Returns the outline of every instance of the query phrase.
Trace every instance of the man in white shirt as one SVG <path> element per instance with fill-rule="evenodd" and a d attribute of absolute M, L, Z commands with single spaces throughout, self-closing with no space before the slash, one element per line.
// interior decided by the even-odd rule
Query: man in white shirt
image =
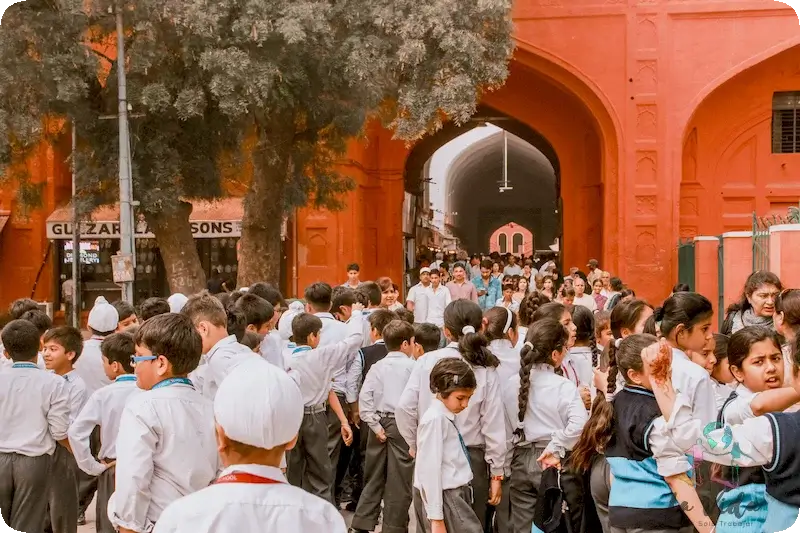
<path fill-rule="evenodd" d="M 289 484 L 279 468 L 284 452 L 295 444 L 303 417 L 303 397 L 298 387 L 289 376 L 262 360 L 255 359 L 236 368 L 221 385 L 214 402 L 214 413 L 221 460 L 225 468 L 212 485 L 174 502 L 165 509 L 155 527 L 154 533 L 244 533 L 268 529 L 278 532 L 302 533 L 309 532 L 346 533 L 345 521 L 331 503 Z"/>
<path fill-rule="evenodd" d="M 573 301 L 573 305 L 581 305 L 593 312 L 597 310 L 597 306 L 593 297 L 589 294 L 585 294 L 586 284 L 582 278 L 576 276 L 573 283 L 573 287 L 575 291 L 575 296 Z"/>
<path fill-rule="evenodd" d="M 406 299 L 406 305 L 408 309 L 414 313 L 415 323 L 424 323 L 426 318 L 428 305 L 426 289 L 430 287 L 431 283 L 430 279 L 431 269 L 427 267 L 422 267 L 419 272 L 420 282 L 411 288 Z"/>
<path fill-rule="evenodd" d="M 522 269 L 517 263 L 517 257 L 513 255 L 509 255 L 509 264 L 505 267 L 503 272 L 505 276 L 522 276 Z"/>
<path fill-rule="evenodd" d="M 449 290 L 440 284 L 440 276 L 438 271 L 434 270 L 430 273 L 431 285 L 426 289 L 427 293 L 428 306 L 426 318 L 423 322 L 431 323 L 439 327 L 440 329 L 444 327 L 444 321 L 443 314 L 445 309 L 451 302 L 452 298 Z"/>

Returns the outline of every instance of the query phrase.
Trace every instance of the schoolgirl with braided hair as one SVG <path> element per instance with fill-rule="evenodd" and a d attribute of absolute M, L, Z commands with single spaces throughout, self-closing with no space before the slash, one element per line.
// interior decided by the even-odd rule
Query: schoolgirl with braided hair
<path fill-rule="evenodd" d="M 570 348 L 563 364 L 564 375 L 578 386 L 587 409 L 591 407 L 591 400 L 597 395 L 592 386 L 594 376 L 593 369 L 598 367 L 600 352 L 596 344 L 593 313 L 588 308 L 579 305 L 572 308 L 572 323 L 576 329 L 574 346 Z"/>
<path fill-rule="evenodd" d="M 539 307 L 552 301 L 540 291 L 532 289 L 526 297 L 522 301 L 519 306 L 518 315 L 518 339 L 515 345 L 515 350 L 519 353 L 523 346 L 528 329 L 534 320 L 534 316 Z"/>
<path fill-rule="evenodd" d="M 549 317 L 538 320 L 529 328 L 521 354 L 521 368 L 519 374 L 511 378 L 503 389 L 503 400 L 508 424 L 514 429 L 514 448 L 511 461 L 510 495 L 512 531 L 516 533 L 531 532 L 543 469 L 559 465 L 568 450 L 575 444 L 588 417 L 577 387 L 567 379 L 555 373 L 555 369 L 560 367 L 566 352 L 569 334 L 560 322 Z"/>
<path fill-rule="evenodd" d="M 474 372 L 477 380 L 477 387 L 468 407 L 456 417 L 456 423 L 467 447 L 473 474 L 472 486 L 474 493 L 473 508 L 481 523 L 485 525 L 487 506 L 500 503 L 507 449 L 500 380 L 497 371 L 499 361 L 489 348 L 489 341 L 483 332 L 483 315 L 478 303 L 462 299 L 451 302 L 444 311 L 444 333 L 449 342 L 445 348 L 424 354 L 417 361 L 395 411 L 398 428 L 412 451 L 417 449 L 417 428 L 419 421 L 435 400 L 429 386 L 432 370 L 439 361 L 446 358 L 457 358 L 466 362 Z"/>
<path fill-rule="evenodd" d="M 595 435 L 583 434 L 577 447 L 581 456 L 586 449 L 583 441 L 605 442 L 605 456 L 610 467 L 612 480 L 608 502 L 609 524 L 613 531 L 660 532 L 691 533 L 693 525 L 701 533 L 713 532 L 714 525 L 705 514 L 699 497 L 688 475 L 692 467 L 682 447 L 673 441 L 671 432 L 661 411 L 654 387 L 663 387 L 663 381 L 658 383 L 651 373 L 653 357 L 648 355 L 648 366 L 643 362 L 643 354 L 669 352 L 669 346 L 660 346 L 657 337 L 647 334 L 632 334 L 621 340 L 610 361 L 609 375 L 621 375 L 625 386 L 614 395 L 612 416 L 608 416 L 607 405 L 597 408 L 597 416 L 609 422 L 602 429 L 594 425 Z M 584 466 L 589 463 L 584 459 L 580 461 Z"/>
<path fill-rule="evenodd" d="M 610 322 L 611 333 L 613 338 L 606 346 L 600 361 L 600 368 L 608 369 L 610 360 L 614 358 L 617 347 L 622 340 L 630 335 L 643 333 L 647 321 L 653 314 L 653 308 L 643 300 L 636 299 L 626 302 L 622 302 L 611 311 Z M 603 384 L 597 388 L 607 389 L 612 398 L 616 389 L 621 389 L 624 383 L 616 374 L 612 377 L 609 372 L 608 381 L 609 385 Z M 598 381 L 603 381 L 605 375 L 600 374 L 594 378 Z"/>

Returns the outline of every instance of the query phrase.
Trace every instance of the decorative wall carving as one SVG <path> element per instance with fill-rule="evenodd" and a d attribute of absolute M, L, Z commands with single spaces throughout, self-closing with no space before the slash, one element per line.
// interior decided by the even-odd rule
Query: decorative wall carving
<path fill-rule="evenodd" d="M 653 151 L 644 151 L 638 153 L 636 167 L 636 185 L 655 185 L 657 182 L 657 154 Z"/>
<path fill-rule="evenodd" d="M 637 117 L 637 140 L 656 140 L 658 123 L 657 122 L 657 109 L 656 105 L 650 104 L 644 104 L 642 105 L 637 105 L 636 113 Z"/>
<path fill-rule="evenodd" d="M 642 216 L 652 216 L 657 214 L 657 197 L 652 195 L 648 195 L 644 196 L 636 196 L 636 214 Z"/>

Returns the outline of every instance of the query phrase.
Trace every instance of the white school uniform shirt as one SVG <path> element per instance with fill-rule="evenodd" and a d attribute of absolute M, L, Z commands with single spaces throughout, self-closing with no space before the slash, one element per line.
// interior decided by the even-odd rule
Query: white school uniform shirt
<path fill-rule="evenodd" d="M 347 359 L 360 345 L 362 341 L 362 312 L 354 311 L 350 320 L 346 326 L 347 336 L 342 340 L 334 344 L 320 345 L 315 350 L 307 346 L 300 346 L 293 348 L 287 369 L 288 372 L 300 389 L 306 407 L 315 406 L 327 401 L 328 394 L 331 389 L 334 372 L 347 363 Z"/>
<path fill-rule="evenodd" d="M 138 388 L 135 375 L 131 374 L 119 376 L 112 384 L 102 388 L 91 395 L 77 418 L 72 422 L 68 434 L 71 447 L 79 468 L 91 476 L 97 476 L 106 470 L 106 466 L 98 461 L 92 454 L 90 448 L 90 437 L 95 427 L 100 425 L 101 445 L 99 453 L 100 458 L 108 460 L 116 460 L 116 443 L 123 411 L 128 400 L 143 391 Z"/>
<path fill-rule="evenodd" d="M 737 397 L 725 406 L 723 412 L 723 419 L 725 423 L 731 425 L 743 423 L 746 420 L 757 417 L 752 410 L 751 405 L 758 393 L 754 393 L 744 385 L 740 383 L 735 390 Z"/>
<path fill-rule="evenodd" d="M 441 284 L 435 290 L 431 284 L 425 291 L 427 296 L 428 302 L 427 316 L 424 322 L 433 324 L 440 328 L 444 326 L 444 320 L 443 315 L 445 308 L 452 302 L 452 297 L 448 288 Z"/>
<path fill-rule="evenodd" d="M 247 473 L 281 481 L 277 484 L 231 483 L 213 485 L 173 502 L 162 514 L 153 533 L 244 533 L 262 531 L 301 533 L 346 533 L 347 529 L 343 518 L 332 504 L 299 488 L 289 485 L 279 469 L 267 466 L 249 464 L 229 466 L 222 472 L 222 476 L 236 472 Z"/>
<path fill-rule="evenodd" d="M 712 377 L 712 386 L 714 390 L 715 398 L 715 407 L 718 413 L 723 406 L 738 385 L 737 383 L 731 384 L 719 383 Z"/>
<path fill-rule="evenodd" d="M 103 338 L 93 335 L 90 339 L 85 341 L 80 358 L 75 363 L 75 370 L 85 383 L 88 395 L 92 394 L 97 390 L 112 383 L 105 374 L 102 355 L 100 348 Z"/>
<path fill-rule="evenodd" d="M 442 402 L 436 399 L 420 420 L 418 444 L 415 466 L 413 486 L 420 491 L 423 505 L 429 520 L 443 520 L 443 491 L 463 487 L 472 481 L 473 476 L 468 456 L 456 427 L 455 415 L 446 408 Z"/>
<path fill-rule="evenodd" d="M 108 504 L 108 517 L 116 529 L 122 527 L 140 532 L 150 531 L 166 507 L 175 500 L 206 487 L 216 478 L 219 464 L 212 402 L 189 385 L 177 383 L 145 391 L 129 399 L 123 410 L 116 445 L 116 490 Z"/>
<path fill-rule="evenodd" d="M 400 352 L 389 352 L 384 358 L 372 365 L 365 379 L 359 398 L 359 411 L 361 420 L 367 423 L 371 430 L 377 434 L 383 429 L 380 423 L 380 413 L 394 413 L 403 391 L 411 375 L 415 363 L 414 359 Z"/>
<path fill-rule="evenodd" d="M 546 446 L 546 451 L 552 452 L 561 457 L 576 444 L 587 420 L 588 415 L 576 385 L 564 377 L 556 375 L 552 366 L 545 364 L 533 365 L 530 378 L 530 390 L 523 423 L 519 422 L 519 407 L 520 375 L 513 376 L 501 387 L 507 420 L 514 429 L 524 428 L 525 440 L 517 443 L 517 445 L 532 443 Z"/>
<path fill-rule="evenodd" d="M 528 327 L 522 326 L 518 326 L 518 340 L 515 346 L 515 350 L 519 353 L 524 346 L 528 330 Z"/>
<path fill-rule="evenodd" d="M 229 335 L 216 343 L 205 356 L 206 363 L 205 368 L 201 371 L 202 389 L 203 396 L 213 401 L 220 383 L 237 365 L 245 361 L 251 360 L 254 355 L 251 349 L 237 341 L 235 335 Z"/>
<path fill-rule="evenodd" d="M 421 282 L 411 287 L 405 302 L 414 302 L 414 319 L 415 323 L 422 323 L 426 322 L 428 311 L 428 297 L 429 293 L 426 289 L 430 287 L 430 282 L 427 288 Z"/>
<path fill-rule="evenodd" d="M 320 334 L 320 347 L 335 344 L 344 340 L 348 335 L 348 329 L 346 324 L 337 320 L 331 313 L 315 313 L 315 316 L 321 319 L 323 325 Z M 332 379 L 332 387 L 335 392 L 339 394 L 348 395 L 347 367 L 355 357 L 359 347 L 353 347 L 352 353 L 347 354 L 347 359 L 336 367 Z M 353 392 L 350 388 L 350 397 L 357 397 L 357 391 Z"/>
<path fill-rule="evenodd" d="M 279 368 L 284 369 L 284 363 L 282 351 L 282 340 L 279 333 L 275 328 L 265 335 L 259 347 L 259 352 L 263 359 Z"/>
<path fill-rule="evenodd" d="M 590 347 L 574 347 L 569 350 L 567 355 L 562 362 L 562 369 L 564 373 L 564 377 L 566 377 L 577 386 L 585 385 L 591 387 L 593 383 L 592 351 Z"/>
<path fill-rule="evenodd" d="M 675 390 L 685 394 L 692 406 L 693 413 L 706 424 L 716 420 L 717 414 L 715 393 L 709 373 L 702 367 L 691 361 L 683 351 L 673 348 L 672 372 L 672 379 Z"/>
<path fill-rule="evenodd" d="M 573 301 L 573 305 L 580 305 L 585 307 L 591 311 L 597 311 L 597 306 L 596 302 L 592 296 L 588 294 L 584 294 L 583 296 L 579 297 L 576 296 Z"/>
<path fill-rule="evenodd" d="M 33 457 L 53 454 L 58 442 L 67 437 L 70 413 L 68 383 L 61 377 L 40 369 L 33 363 L 14 363 L 0 374 L 0 453 L 13 453 Z"/>
<path fill-rule="evenodd" d="M 75 370 L 73 370 L 61 377 L 68 383 L 68 392 L 70 408 L 70 424 L 72 424 L 78 416 L 86 403 L 89 396 L 85 383 Z"/>
<path fill-rule="evenodd" d="M 495 368 L 472 367 L 476 377 L 477 387 L 466 409 L 456 416 L 456 423 L 467 446 L 479 446 L 485 448 L 485 458 L 493 476 L 504 474 L 505 455 L 507 451 L 506 430 L 503 414 L 499 377 Z M 457 343 L 450 343 L 446 348 L 427 353 L 417 360 L 395 412 L 398 429 L 412 450 L 417 448 L 417 427 L 422 417 L 430 407 L 438 402 L 430 389 L 430 372 L 439 360 L 450 357 L 463 359 L 457 348 Z"/>
<path fill-rule="evenodd" d="M 507 339 L 499 339 L 490 342 L 489 349 L 500 361 L 500 366 L 496 369 L 501 386 L 509 380 L 514 375 L 518 375 L 521 367 L 520 351 Z"/>

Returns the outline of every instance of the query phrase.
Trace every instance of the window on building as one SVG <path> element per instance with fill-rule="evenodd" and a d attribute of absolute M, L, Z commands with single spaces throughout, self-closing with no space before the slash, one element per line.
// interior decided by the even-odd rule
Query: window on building
<path fill-rule="evenodd" d="M 515 254 L 519 254 L 522 252 L 523 244 L 523 235 L 520 233 L 515 233 L 512 238 L 512 246 L 513 252 L 511 252 Z"/>
<path fill-rule="evenodd" d="M 507 235 L 503 233 L 501 233 L 498 237 L 498 242 L 501 255 L 502 254 L 506 254 L 508 251 Z"/>
<path fill-rule="evenodd" d="M 773 96 L 772 141 L 772 153 L 800 153 L 800 91 L 792 91 L 790 92 L 776 92 Z"/>

